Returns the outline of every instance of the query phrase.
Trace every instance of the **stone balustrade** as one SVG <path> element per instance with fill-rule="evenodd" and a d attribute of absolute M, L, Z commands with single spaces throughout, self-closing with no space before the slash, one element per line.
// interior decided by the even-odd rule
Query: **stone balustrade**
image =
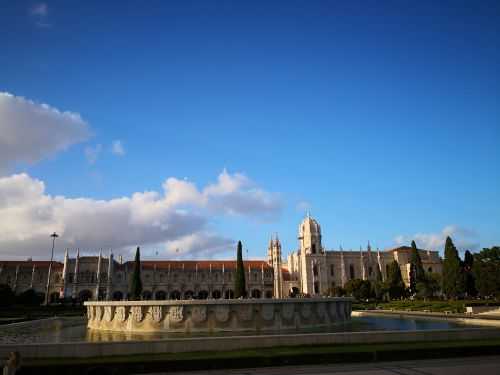
<path fill-rule="evenodd" d="M 291 299 L 253 299 L 148 301 L 84 302 L 87 309 L 88 327 L 94 330 L 125 332 L 161 332 L 180 333 L 203 332 L 244 331 L 267 331 L 326 327 L 338 323 L 350 320 L 352 307 L 352 298 L 317 298 Z"/>

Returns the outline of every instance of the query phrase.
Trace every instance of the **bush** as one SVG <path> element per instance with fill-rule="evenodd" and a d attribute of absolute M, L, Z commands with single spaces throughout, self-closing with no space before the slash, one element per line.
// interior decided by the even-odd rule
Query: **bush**
<path fill-rule="evenodd" d="M 366 280 L 357 279 L 353 279 L 348 281 L 345 285 L 345 290 L 348 295 L 350 295 L 359 300 L 366 300 L 372 298 L 372 286 L 370 281 Z"/>
<path fill-rule="evenodd" d="M 29 289 L 17 296 L 16 301 L 18 304 L 25 305 L 30 305 L 34 306 L 39 305 L 43 302 L 43 294 L 36 293 L 33 289 Z"/>

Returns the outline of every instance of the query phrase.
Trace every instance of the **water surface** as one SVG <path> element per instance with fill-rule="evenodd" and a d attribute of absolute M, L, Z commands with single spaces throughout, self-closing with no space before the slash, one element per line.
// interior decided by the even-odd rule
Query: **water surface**
<path fill-rule="evenodd" d="M 48 324 L 41 325 L 34 322 L 30 324 L 25 323 L 21 326 L 0 326 L 0 344 L 49 343 L 123 341 L 136 341 L 159 340 L 169 338 L 203 337 L 210 336 L 240 336 L 266 334 L 280 334 L 342 332 L 383 331 L 391 330 L 400 331 L 447 329 L 471 328 L 475 326 L 469 324 L 465 325 L 453 322 L 409 317 L 379 316 L 360 316 L 352 317 L 351 321 L 343 323 L 327 328 L 286 331 L 260 332 L 233 333 L 227 332 L 223 333 L 203 334 L 198 333 L 194 334 L 152 333 L 147 334 L 104 332 L 87 329 L 85 318 L 65 318 L 52 321 Z"/>

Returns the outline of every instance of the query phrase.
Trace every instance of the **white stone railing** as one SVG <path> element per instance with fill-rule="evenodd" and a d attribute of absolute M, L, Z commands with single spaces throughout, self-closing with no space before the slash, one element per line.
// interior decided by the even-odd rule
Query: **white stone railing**
<path fill-rule="evenodd" d="M 202 332 L 279 330 L 324 327 L 349 320 L 351 316 L 352 304 L 352 298 L 315 298 L 291 299 L 241 299 L 150 301 L 85 302 L 87 309 L 88 327 L 95 330 L 126 332 L 166 332 L 179 333 Z"/>

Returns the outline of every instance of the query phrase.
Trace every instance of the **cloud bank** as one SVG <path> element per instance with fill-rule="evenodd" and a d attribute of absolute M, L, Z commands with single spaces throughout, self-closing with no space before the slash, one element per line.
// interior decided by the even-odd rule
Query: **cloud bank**
<path fill-rule="evenodd" d="M 16 163 L 19 162 L 32 164 L 37 162 L 65 149 L 74 144 L 84 141 L 90 137 L 90 132 L 88 124 L 77 113 L 61 111 L 46 104 L 41 104 L 4 92 L 0 92 L 0 174 Z"/>
<path fill-rule="evenodd" d="M 234 215 L 267 219 L 278 215 L 282 207 L 279 195 L 262 190 L 243 174 L 231 174 L 224 170 L 218 177 L 217 181 L 200 190 L 191 182 L 169 177 L 163 185 L 163 192 L 149 191 L 134 193 L 130 196 L 107 200 L 98 200 L 86 198 L 72 198 L 48 195 L 44 183 L 23 173 L 0 178 L 0 232 L 0 255 L 10 257 L 15 256 L 22 257 L 33 256 L 46 258 L 50 247 L 49 234 L 55 231 L 59 234 L 57 249 L 74 248 L 93 250 L 100 248 L 129 249 L 139 244 L 159 248 L 164 252 L 190 257 L 206 257 L 232 248 L 233 240 L 212 233 L 209 229 L 210 218 L 215 215 Z"/>
<path fill-rule="evenodd" d="M 461 251 L 470 250 L 472 251 L 480 249 L 480 244 L 478 240 L 478 235 L 472 230 L 455 225 L 448 225 L 439 232 L 435 233 L 417 233 L 412 236 L 402 235 L 397 236 L 394 240 L 397 245 L 409 245 L 413 239 L 419 248 L 434 250 L 443 251 L 446 237 L 450 236 L 452 239 L 456 247 Z"/>

